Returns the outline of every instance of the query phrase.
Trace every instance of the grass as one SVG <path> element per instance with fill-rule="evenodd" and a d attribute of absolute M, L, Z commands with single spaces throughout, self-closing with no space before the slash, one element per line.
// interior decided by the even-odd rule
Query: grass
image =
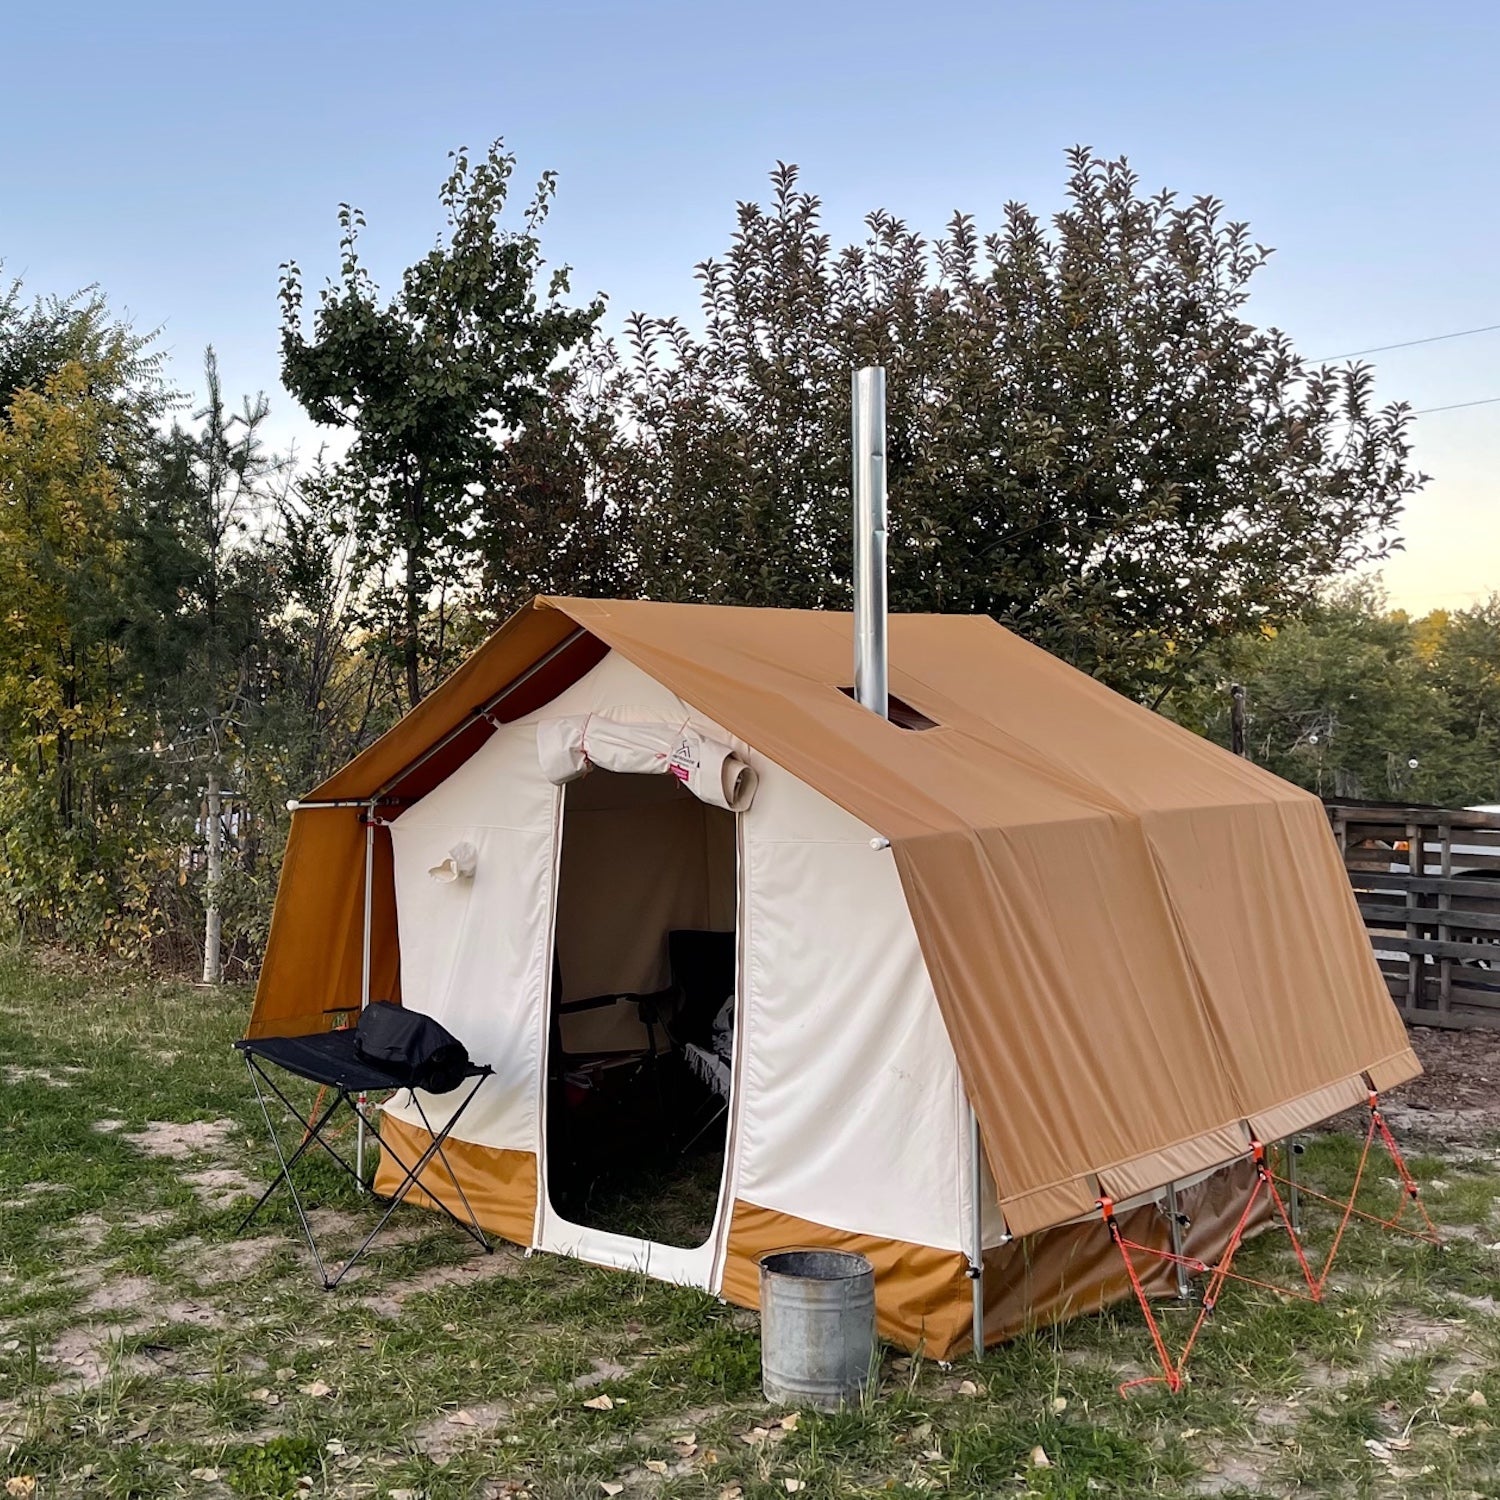
<path fill-rule="evenodd" d="M 1036 1335 L 949 1369 L 887 1351 L 877 1392 L 857 1411 L 788 1421 L 760 1397 L 756 1319 L 698 1293 L 549 1257 L 502 1252 L 490 1261 L 436 1217 L 404 1209 L 366 1271 L 332 1296 L 316 1289 L 288 1207 L 275 1205 L 244 1241 L 234 1236 L 248 1182 L 264 1180 L 266 1155 L 253 1100 L 229 1042 L 241 1030 L 249 998 L 0 953 L 0 1484 L 34 1476 L 36 1496 L 199 1497 L 600 1497 L 622 1484 L 626 1497 L 917 1496 L 1500 1496 L 1500 1316 L 1494 1304 L 1500 1161 L 1495 1140 L 1426 1144 L 1414 1163 L 1450 1241 L 1441 1251 L 1364 1227 L 1350 1231 L 1329 1304 L 1314 1307 L 1237 1287 L 1225 1296 L 1178 1397 L 1150 1388 L 1121 1400 L 1116 1383 L 1150 1367 L 1151 1348 L 1139 1311 L 1125 1306 Z M 351 1246 L 372 1205 L 330 1174 L 314 1194 L 336 1243 Z M 1312 1140 L 1301 1170 L 1333 1193 L 1353 1172 L 1357 1143 L 1330 1135 Z M 1248 1273 L 1285 1277 L 1290 1255 L 1268 1235 L 1244 1252 Z M 142 1148 L 163 1140 L 197 1142 L 177 1160 Z M 1190 1314 L 1167 1307 L 1168 1336 L 1181 1338 Z"/>

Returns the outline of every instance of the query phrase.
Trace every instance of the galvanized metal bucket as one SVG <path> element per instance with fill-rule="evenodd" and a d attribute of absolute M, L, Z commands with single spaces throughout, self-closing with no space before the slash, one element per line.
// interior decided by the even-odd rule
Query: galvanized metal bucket
<path fill-rule="evenodd" d="M 874 1272 L 871 1263 L 859 1254 L 829 1250 L 787 1250 L 766 1255 L 759 1261 L 763 1392 L 770 1402 L 835 1410 L 858 1401 L 870 1379 L 875 1349 Z"/>

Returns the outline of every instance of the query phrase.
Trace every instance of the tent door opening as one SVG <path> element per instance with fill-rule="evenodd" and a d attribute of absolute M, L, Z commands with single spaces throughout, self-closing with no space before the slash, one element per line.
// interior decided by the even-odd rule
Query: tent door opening
<path fill-rule="evenodd" d="M 737 985 L 736 923 L 738 872 L 736 815 L 696 799 L 672 776 L 595 771 L 564 788 L 556 897 L 547 1076 L 545 1247 L 614 1262 L 632 1246 L 649 1248 L 663 1274 L 672 1251 L 703 1252 L 685 1259 L 673 1279 L 706 1281 L 723 1194 Z"/>

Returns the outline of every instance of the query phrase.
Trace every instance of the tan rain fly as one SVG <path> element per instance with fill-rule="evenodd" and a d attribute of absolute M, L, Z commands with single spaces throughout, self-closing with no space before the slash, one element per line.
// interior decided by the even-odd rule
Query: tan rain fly
<path fill-rule="evenodd" d="M 890 622 L 891 691 L 935 726 L 901 729 L 850 699 L 851 617 L 833 613 L 541 598 L 508 622 L 436 692 L 310 798 L 419 797 L 453 772 L 493 731 L 473 710 L 524 677 L 496 715 L 507 722 L 544 704 L 613 650 L 764 757 L 887 837 L 1012 1234 L 1025 1235 L 1091 1212 L 1105 1172 L 1118 1199 L 1244 1156 L 1246 1128 L 1269 1141 L 1362 1100 L 1368 1078 L 1382 1091 L 1420 1071 L 1381 979 L 1318 800 L 1135 704 L 981 617 L 894 615 Z M 251 1029 L 253 1035 L 314 1031 L 359 993 L 364 839 L 357 811 L 295 814 Z M 398 968 L 389 846 L 377 840 L 372 993 L 394 994 Z M 447 732 L 468 725 L 449 747 L 413 772 L 407 769 Z"/>

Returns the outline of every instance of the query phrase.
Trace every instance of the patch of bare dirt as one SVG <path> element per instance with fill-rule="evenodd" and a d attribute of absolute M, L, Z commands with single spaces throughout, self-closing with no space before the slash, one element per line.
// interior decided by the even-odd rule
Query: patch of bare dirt
<path fill-rule="evenodd" d="M 413 1296 L 447 1286 L 472 1284 L 495 1277 L 516 1274 L 524 1264 L 522 1253 L 512 1247 L 500 1245 L 489 1255 L 479 1254 L 459 1264 L 432 1268 L 400 1284 L 361 1298 L 362 1305 L 380 1316 L 392 1319 L 400 1318 L 404 1303 Z"/>
<path fill-rule="evenodd" d="M 147 1229 L 160 1227 L 172 1222 L 175 1216 L 170 1210 L 160 1209 L 127 1215 L 115 1221 L 95 1212 L 87 1213 L 51 1226 L 44 1232 L 48 1237 L 63 1240 L 71 1246 L 79 1246 L 91 1250 L 98 1249 L 112 1228 L 117 1227 L 136 1232 Z"/>
<path fill-rule="evenodd" d="M 1285 1401 L 1268 1401 L 1258 1404 L 1253 1410 L 1253 1421 L 1257 1427 L 1275 1430 L 1293 1428 L 1300 1421 L 1302 1414 L 1297 1397 L 1290 1397 Z"/>
<path fill-rule="evenodd" d="M 186 1324 L 195 1326 L 222 1327 L 226 1321 L 225 1312 L 219 1307 L 192 1299 L 178 1299 L 158 1306 L 151 1326 Z"/>
<path fill-rule="evenodd" d="M 202 1286 L 209 1287 L 242 1280 L 251 1276 L 286 1246 L 288 1241 L 279 1235 L 269 1235 L 221 1244 L 206 1245 L 196 1236 L 178 1246 L 195 1281 Z"/>
<path fill-rule="evenodd" d="M 341 1210 L 322 1208 L 312 1208 L 307 1215 L 315 1236 L 320 1239 L 335 1237 L 342 1234 L 351 1234 L 360 1228 L 361 1220 L 354 1215 Z"/>
<path fill-rule="evenodd" d="M 157 1209 L 128 1215 L 118 1221 L 121 1227 L 133 1232 L 165 1226 L 173 1221 L 176 1216 L 170 1209 Z"/>
<path fill-rule="evenodd" d="M 571 1383 L 574 1388 L 579 1390 L 588 1389 L 600 1384 L 627 1377 L 631 1372 L 630 1367 L 613 1361 L 602 1359 L 593 1359 L 590 1371 L 578 1377 Z"/>
<path fill-rule="evenodd" d="M 137 1325 L 115 1326 L 84 1324 L 64 1330 L 42 1356 L 47 1362 L 57 1367 L 65 1385 L 79 1384 L 85 1388 L 93 1388 L 103 1383 L 112 1371 L 127 1374 L 150 1374 L 154 1368 L 150 1359 L 140 1354 L 125 1355 L 121 1348 L 121 1339 L 145 1330 Z"/>
<path fill-rule="evenodd" d="M 90 1212 L 49 1227 L 43 1234 L 48 1238 L 61 1238 L 74 1245 L 90 1250 L 98 1249 L 108 1233 L 112 1224 L 101 1214 Z"/>
<path fill-rule="evenodd" d="M 19 1440 L 22 1436 L 26 1426 L 24 1409 L 19 1402 L 12 1400 L 0 1400 L 0 1441 Z"/>
<path fill-rule="evenodd" d="M 15 1086 L 27 1082 L 39 1082 L 54 1088 L 63 1089 L 72 1087 L 72 1079 L 58 1076 L 60 1072 L 76 1070 L 59 1069 L 55 1071 L 50 1069 L 10 1064 L 5 1064 L 2 1069 L 7 1085 Z"/>
<path fill-rule="evenodd" d="M 0 1201 L 0 1209 L 17 1209 L 27 1207 L 33 1204 L 41 1197 L 49 1193 L 67 1191 L 64 1185 L 41 1181 L 24 1183 L 13 1197 Z"/>
<path fill-rule="evenodd" d="M 1423 1075 L 1395 1089 L 1386 1105 L 1386 1114 L 1393 1128 L 1423 1135 L 1449 1146 L 1472 1146 L 1500 1132 L 1500 1031 L 1477 1029 L 1464 1030 L 1421 1026 L 1408 1028 L 1409 1039 L 1424 1069 Z"/>
<path fill-rule="evenodd" d="M 1217 1496 L 1233 1491 L 1242 1491 L 1254 1494 L 1263 1493 L 1262 1488 L 1267 1472 L 1278 1456 L 1272 1451 L 1268 1450 L 1258 1456 L 1255 1452 L 1233 1454 L 1229 1453 L 1216 1454 L 1209 1460 L 1204 1469 L 1191 1483 L 1191 1493 L 1206 1496 Z"/>
<path fill-rule="evenodd" d="M 100 1283 L 80 1305 L 82 1311 L 88 1313 L 139 1308 L 151 1302 L 159 1293 L 159 1288 L 150 1278 L 138 1276 L 125 1276 Z"/>
<path fill-rule="evenodd" d="M 112 1324 L 84 1322 L 64 1330 L 47 1349 L 42 1358 L 59 1369 L 64 1387 L 77 1384 L 89 1389 L 102 1383 L 111 1373 L 146 1374 L 157 1370 L 163 1361 L 153 1358 L 151 1349 L 125 1354 L 121 1347 L 122 1340 L 139 1336 L 157 1328 L 173 1325 L 224 1327 L 226 1319 L 223 1309 L 192 1299 L 156 1300 L 160 1288 L 146 1278 L 126 1276 L 102 1284 L 86 1299 L 82 1310 L 94 1313 L 121 1310 L 135 1314 L 126 1321 Z"/>
<path fill-rule="evenodd" d="M 181 1179 L 191 1186 L 201 1201 L 215 1211 L 226 1208 L 247 1195 L 255 1197 L 264 1189 L 236 1168 L 219 1167 L 184 1173 Z"/>
<path fill-rule="evenodd" d="M 234 1125 L 229 1119 L 185 1123 L 154 1121 L 148 1123 L 143 1130 L 123 1137 L 148 1155 L 182 1161 L 198 1154 L 217 1154 L 223 1151 Z"/>
<path fill-rule="evenodd" d="M 496 1402 L 461 1407 L 429 1422 L 414 1433 L 416 1447 L 437 1465 L 446 1464 L 453 1456 L 479 1439 L 490 1436 L 511 1417 L 512 1408 L 506 1403 Z"/>

